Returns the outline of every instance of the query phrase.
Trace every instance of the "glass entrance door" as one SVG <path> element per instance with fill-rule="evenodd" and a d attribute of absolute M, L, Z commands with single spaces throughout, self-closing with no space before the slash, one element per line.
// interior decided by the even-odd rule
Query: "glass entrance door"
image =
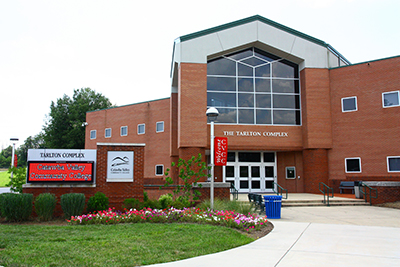
<path fill-rule="evenodd" d="M 237 152 L 228 152 L 228 162 L 226 167 L 224 167 L 224 181 L 232 183 L 239 192 L 246 193 L 250 192 L 261 193 L 273 192 L 274 182 L 276 179 L 275 152 L 243 152 L 239 151 Z"/>

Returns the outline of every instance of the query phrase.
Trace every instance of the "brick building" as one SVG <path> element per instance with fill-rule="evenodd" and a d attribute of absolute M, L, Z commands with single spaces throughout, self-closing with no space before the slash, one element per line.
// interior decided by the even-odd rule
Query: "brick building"
<path fill-rule="evenodd" d="M 248 18 L 177 38 L 174 43 L 171 68 L 171 94 L 169 98 L 107 109 L 87 113 L 86 140 L 86 149 L 95 149 L 98 143 L 145 143 L 144 162 L 144 182 L 147 186 L 162 184 L 166 168 L 179 158 L 187 158 L 201 153 L 207 161 L 210 153 L 210 125 L 205 114 L 208 107 L 216 107 L 220 113 L 215 124 L 215 136 L 228 137 L 228 166 L 215 168 L 216 181 L 233 183 L 240 192 L 271 192 L 277 183 L 291 192 L 318 193 L 319 182 L 324 182 L 338 190 L 339 182 L 346 180 L 383 181 L 400 181 L 400 150 L 397 142 L 400 137 L 400 105 L 399 100 L 400 78 L 400 57 L 387 58 L 363 63 L 352 64 L 330 45 L 320 40 L 259 16 Z"/>

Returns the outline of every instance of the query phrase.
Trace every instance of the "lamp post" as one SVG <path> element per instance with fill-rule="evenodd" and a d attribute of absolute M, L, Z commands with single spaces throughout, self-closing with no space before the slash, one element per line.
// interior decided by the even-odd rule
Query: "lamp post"
<path fill-rule="evenodd" d="M 211 173 L 210 194 L 210 205 L 211 209 L 213 209 L 214 199 L 214 122 L 217 118 L 219 114 L 218 110 L 214 107 L 210 107 L 206 112 L 206 114 L 211 123 L 210 132 L 211 130 L 210 139 L 210 155 Z"/>
<path fill-rule="evenodd" d="M 19 141 L 19 139 L 17 138 L 10 138 L 10 140 L 13 144 L 12 151 L 11 168 L 15 167 L 14 166 L 15 152 L 15 143 Z M 11 170 L 11 177 L 9 178 L 13 179 L 13 173 Z"/>

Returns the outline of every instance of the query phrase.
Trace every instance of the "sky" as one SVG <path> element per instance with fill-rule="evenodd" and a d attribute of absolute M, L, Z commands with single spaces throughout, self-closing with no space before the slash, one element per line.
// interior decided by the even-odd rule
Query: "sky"
<path fill-rule="evenodd" d="M 174 39 L 181 36 L 255 15 L 259 15 L 328 43 L 352 63 L 357 63 L 400 55 L 400 0 L 281 0 L 243 1 L 231 0 L 175 1 L 155 0 L 151 1 L 103 0 L 34 0 L 0 0 L 0 144 L 2 150 L 11 144 L 10 138 L 19 138 L 18 147 L 30 136 L 34 136 L 41 131 L 48 117 L 51 102 L 66 95 L 72 97 L 73 90 L 88 87 L 109 98 L 112 103 L 118 106 L 162 98 L 170 97 L 170 71 Z"/>

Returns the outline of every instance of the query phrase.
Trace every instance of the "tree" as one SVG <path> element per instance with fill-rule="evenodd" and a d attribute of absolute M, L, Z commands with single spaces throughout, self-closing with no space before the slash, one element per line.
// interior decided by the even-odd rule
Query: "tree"
<path fill-rule="evenodd" d="M 110 100 L 101 94 L 89 88 L 75 89 L 72 99 L 69 96 L 65 95 L 61 98 L 57 99 L 56 103 L 52 102 L 50 106 L 50 113 L 47 121 L 43 129 L 45 146 L 49 148 L 83 149 L 85 144 L 85 128 L 83 124 L 86 120 L 86 112 L 95 110 L 108 108 L 112 106 Z"/>
<path fill-rule="evenodd" d="M 8 146 L 7 148 L 2 150 L 0 154 L 0 167 L 3 168 L 9 168 L 11 165 L 12 150 L 12 146 Z"/>
<path fill-rule="evenodd" d="M 45 133 L 41 132 L 40 133 L 34 136 L 35 137 L 29 136 L 20 147 L 16 149 L 16 153 L 18 158 L 18 166 L 26 166 L 27 162 L 27 155 L 28 149 L 34 149 L 45 148 L 44 139 L 44 134 Z"/>
<path fill-rule="evenodd" d="M 206 172 L 210 169 L 202 159 L 201 153 L 197 157 L 193 156 L 188 160 L 186 160 L 179 158 L 178 163 L 172 162 L 171 167 L 177 166 L 179 173 L 178 177 L 182 180 L 183 184 L 174 185 L 176 189 L 173 190 L 173 197 L 177 200 L 186 205 L 193 205 L 194 201 L 198 200 L 201 193 L 193 187 L 199 186 L 197 182 L 203 177 L 210 177 L 210 175 Z M 170 169 L 168 168 L 165 174 L 167 176 L 166 181 L 164 187 L 167 187 L 173 184 L 173 179 L 169 175 Z"/>

